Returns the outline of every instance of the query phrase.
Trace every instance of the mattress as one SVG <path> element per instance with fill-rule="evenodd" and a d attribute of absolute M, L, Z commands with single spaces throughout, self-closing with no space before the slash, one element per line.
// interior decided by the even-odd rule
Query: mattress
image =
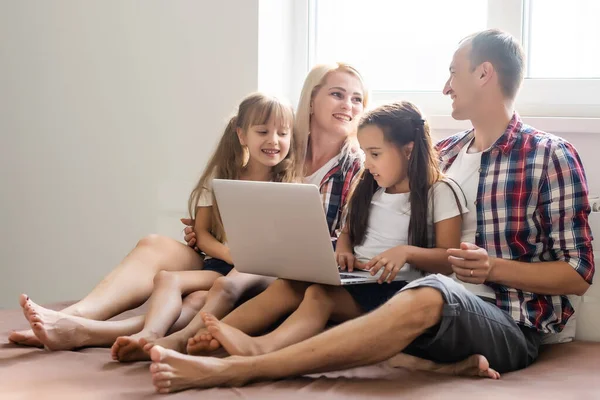
<path fill-rule="evenodd" d="M 475 378 L 452 377 L 390 368 L 383 364 L 336 372 L 330 374 L 256 383 L 240 388 L 217 388 L 205 390 L 193 390 L 167 395 L 154 394 L 147 362 L 122 364 L 111 360 L 108 348 L 90 348 L 74 351 L 51 352 L 9 344 L 7 338 L 12 329 L 22 329 L 28 326 L 20 310 L 0 310 L 0 399 L 141 399 L 154 398 L 185 399 L 370 399 L 376 398 L 437 399 L 495 399 L 518 398 L 571 399 L 600 399 L 600 343 L 579 341 L 543 347 L 538 362 L 525 370 L 506 374 L 498 381 Z M 139 309 L 121 315 L 122 318 L 141 313 Z M 68 303 L 49 305 L 54 309 L 65 307 Z"/>

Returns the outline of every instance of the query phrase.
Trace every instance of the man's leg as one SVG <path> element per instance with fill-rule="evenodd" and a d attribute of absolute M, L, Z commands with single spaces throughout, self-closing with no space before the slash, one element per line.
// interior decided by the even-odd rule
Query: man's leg
<path fill-rule="evenodd" d="M 524 368 L 536 359 L 541 336 L 531 329 L 519 327 L 507 313 L 467 291 L 462 285 L 447 277 L 440 275 L 430 275 L 409 284 L 397 295 L 372 313 L 348 322 L 303 342 L 269 354 L 253 357 L 231 357 L 224 360 L 184 356 L 158 348 L 152 354 L 153 364 L 151 368 L 155 385 L 160 392 L 164 392 L 198 386 L 237 385 L 258 379 L 271 379 L 348 368 L 382 361 L 402 351 L 440 363 L 456 363 L 478 354 L 486 358 L 491 366 L 501 372 Z"/>
<path fill-rule="evenodd" d="M 211 387 L 221 385 L 242 385 L 252 380 L 263 379 L 274 379 L 355 367 L 379 362 L 387 359 L 401 351 L 423 332 L 439 323 L 444 306 L 444 300 L 438 290 L 426 287 L 402 292 L 371 313 L 340 325 L 307 340 L 275 352 L 255 357 L 231 357 L 224 359 L 188 356 L 156 347 L 152 349 L 151 355 L 154 362 L 151 367 L 153 382 L 159 392 L 164 393 L 195 387 Z"/>

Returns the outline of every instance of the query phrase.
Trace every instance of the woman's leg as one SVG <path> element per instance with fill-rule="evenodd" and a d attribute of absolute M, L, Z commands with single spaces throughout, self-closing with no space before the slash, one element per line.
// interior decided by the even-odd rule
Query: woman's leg
<path fill-rule="evenodd" d="M 130 336 L 119 336 L 110 350 L 113 358 L 122 362 L 145 360 L 149 359 L 140 343 L 140 339 L 153 340 L 163 337 L 180 316 L 182 312 L 182 297 L 192 292 L 208 290 L 221 275 L 213 271 L 159 271 L 154 277 L 154 290 L 149 301 L 149 309 L 146 315 L 143 329 L 137 333 Z"/>
<path fill-rule="evenodd" d="M 82 347 L 103 347 L 112 345 L 118 336 L 131 335 L 140 331 L 144 325 L 144 315 L 116 321 L 98 321 L 70 315 L 58 311 L 50 310 L 36 304 L 25 296 L 21 297 L 21 302 L 25 315 L 29 322 L 36 339 L 49 350 L 70 350 Z M 183 303 L 181 314 L 170 330 L 174 331 L 187 325 L 201 308 L 206 297 L 206 292 L 194 292 L 186 297 Z"/>
<path fill-rule="evenodd" d="M 306 290 L 304 298 L 297 310 L 281 325 L 273 331 L 265 335 L 254 338 L 210 315 L 204 318 L 208 329 L 214 339 L 220 343 L 230 355 L 237 355 L 248 356 L 264 354 L 278 350 L 309 338 L 321 332 L 325 329 L 327 322 L 331 319 L 341 322 L 356 318 L 364 313 L 361 308 L 344 288 L 340 287 L 313 285 Z"/>
<path fill-rule="evenodd" d="M 137 307 L 146 301 L 152 292 L 154 276 L 161 270 L 180 271 L 198 269 L 202 267 L 202 259 L 199 254 L 187 246 L 173 239 L 157 235 L 149 235 L 138 242 L 136 246 L 114 270 L 108 275 L 82 300 L 62 310 L 64 314 L 99 320 L 106 320 L 127 310 Z M 8 337 L 12 342 L 28 345 L 39 346 L 40 344 L 31 330 L 15 332 Z"/>
<path fill-rule="evenodd" d="M 208 293 L 202 312 L 208 312 L 223 316 L 232 310 L 243 295 L 251 290 L 263 291 L 274 278 L 255 275 L 239 273 L 234 269 L 227 276 L 217 279 Z M 204 323 L 201 314 L 197 314 L 188 326 L 170 336 L 160 339 L 154 340 L 142 340 L 141 343 L 145 343 L 144 350 L 148 352 L 153 345 L 157 344 L 184 353 L 189 339 L 197 332 L 204 327 Z"/>
<path fill-rule="evenodd" d="M 268 328 L 284 316 L 294 311 L 301 303 L 309 283 L 277 279 L 265 291 L 243 304 L 223 318 L 223 322 L 249 334 L 255 334 Z M 205 328 L 198 330 L 195 336 L 188 341 L 187 354 L 203 354 L 217 349 L 221 345 L 211 337 L 211 333 Z M 207 314 L 200 314 L 200 318 Z"/>

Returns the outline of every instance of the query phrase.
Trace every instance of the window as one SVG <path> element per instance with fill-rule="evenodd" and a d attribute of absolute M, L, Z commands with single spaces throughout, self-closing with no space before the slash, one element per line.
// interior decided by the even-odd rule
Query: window
<path fill-rule="evenodd" d="M 597 22 L 600 12 L 600 0 L 580 0 L 567 2 L 563 0 L 530 0 L 526 2 L 525 17 L 525 42 L 528 53 L 528 78 L 600 78 L 600 26 Z"/>
<path fill-rule="evenodd" d="M 414 100 L 429 116 L 450 114 L 450 101 L 441 93 L 453 52 L 461 38 L 475 31 L 495 27 L 509 32 L 522 42 L 527 53 L 526 77 L 517 101 L 517 108 L 522 116 L 600 118 L 600 27 L 595 20 L 600 13 L 600 1 L 595 0 L 401 0 L 294 0 L 292 41 L 293 65 L 292 80 L 301 82 L 309 68 L 316 63 L 337 60 L 353 63 L 365 76 L 372 91 L 374 104 L 401 99 Z M 290 91 L 290 98 L 298 98 L 299 85 Z"/>
<path fill-rule="evenodd" d="M 320 0 L 315 2 L 315 22 L 314 63 L 340 60 L 354 64 L 369 80 L 370 88 L 375 91 L 440 91 L 447 79 L 448 66 L 458 41 L 469 34 L 486 28 L 487 2 L 480 0 L 461 0 L 457 1 L 439 0 Z M 446 32 L 441 36 L 435 26 L 446 26 Z M 453 23 L 447 23 L 450 15 Z"/>

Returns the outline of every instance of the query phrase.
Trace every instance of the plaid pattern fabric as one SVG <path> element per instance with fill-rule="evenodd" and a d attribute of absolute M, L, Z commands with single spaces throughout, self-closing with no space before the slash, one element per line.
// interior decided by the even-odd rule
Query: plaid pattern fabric
<path fill-rule="evenodd" d="M 476 245 L 486 249 L 491 256 L 524 262 L 563 261 L 569 263 L 590 285 L 595 271 L 591 242 L 592 235 L 588 221 L 590 210 L 587 181 L 581 160 L 574 147 L 563 139 L 537 130 L 523 123 L 515 112 L 505 132 L 491 148 L 482 153 L 478 190 L 476 202 L 477 218 Z M 517 323 L 548 333 L 561 331 L 574 310 L 567 297 L 535 294 L 493 283 L 485 283 L 496 291 L 496 305 L 509 313 Z M 450 137 L 437 144 L 443 172 L 449 168 L 462 148 L 473 139 L 475 133 L 471 130 Z"/>
<path fill-rule="evenodd" d="M 332 241 L 336 241 L 341 231 L 342 223 L 342 216 L 346 209 L 346 203 L 348 195 L 354 181 L 361 169 L 363 163 L 360 155 L 353 151 L 341 156 L 339 162 L 329 171 L 325 175 L 320 184 L 320 191 L 328 225 Z"/>

